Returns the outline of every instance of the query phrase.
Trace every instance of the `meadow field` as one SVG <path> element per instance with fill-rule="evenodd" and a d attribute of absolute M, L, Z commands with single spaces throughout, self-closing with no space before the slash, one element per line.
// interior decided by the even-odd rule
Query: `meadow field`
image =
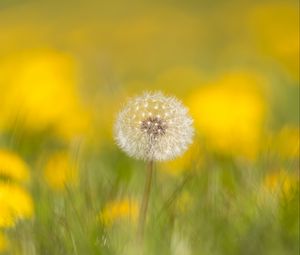
<path fill-rule="evenodd" d="M 0 5 L 0 255 L 11 255 L 295 255 L 299 254 L 299 3 L 295 0 L 255 0 L 127 1 L 123 0 L 103 1 L 71 1 L 1 0 Z M 158 92 L 178 98 L 188 110 L 194 132 L 190 146 L 183 154 L 173 160 L 155 161 L 147 214 L 143 234 L 139 233 L 144 187 L 147 180 L 147 162 L 130 157 L 119 148 L 120 143 L 114 130 L 119 113 L 133 96 Z M 149 119 L 157 122 L 159 133 L 164 126 L 156 119 Z M 176 145 L 170 153 L 176 154 Z"/>

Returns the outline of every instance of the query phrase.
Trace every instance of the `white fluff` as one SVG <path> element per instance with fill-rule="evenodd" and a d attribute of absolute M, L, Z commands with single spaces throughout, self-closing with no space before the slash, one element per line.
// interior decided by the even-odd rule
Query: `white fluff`
<path fill-rule="evenodd" d="M 129 155 L 137 159 L 142 159 L 148 161 L 163 161 L 172 159 L 184 153 L 192 142 L 194 132 L 193 121 L 189 115 L 187 110 L 180 101 L 173 97 L 166 97 L 160 92 L 152 92 L 150 93 L 145 93 L 130 100 L 118 116 L 115 125 L 115 139 L 119 147 Z"/>

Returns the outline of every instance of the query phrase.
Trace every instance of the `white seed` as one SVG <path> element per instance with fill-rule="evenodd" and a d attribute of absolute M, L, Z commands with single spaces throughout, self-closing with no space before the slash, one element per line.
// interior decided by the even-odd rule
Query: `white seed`
<path fill-rule="evenodd" d="M 181 102 L 174 98 L 169 98 L 159 92 L 157 93 L 146 93 L 141 96 L 132 99 L 119 114 L 115 126 L 115 139 L 120 148 L 125 151 L 128 155 L 138 159 L 161 161 L 172 159 L 182 154 L 188 147 L 192 140 L 194 130 L 192 124 L 192 119 L 190 118 L 186 109 Z M 155 114 L 149 110 L 155 108 Z M 149 109 L 145 110 L 146 106 Z"/>

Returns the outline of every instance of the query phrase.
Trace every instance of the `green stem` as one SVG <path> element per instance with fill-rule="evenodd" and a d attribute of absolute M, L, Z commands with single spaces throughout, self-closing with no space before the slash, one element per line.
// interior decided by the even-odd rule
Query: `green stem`
<path fill-rule="evenodd" d="M 151 188 L 153 173 L 154 163 L 153 161 L 149 161 L 147 164 L 147 173 L 144 191 L 143 198 L 140 209 L 139 219 L 138 232 L 138 239 L 139 237 L 142 241 L 144 237 L 144 233 L 145 225 L 147 217 L 147 213 Z"/>

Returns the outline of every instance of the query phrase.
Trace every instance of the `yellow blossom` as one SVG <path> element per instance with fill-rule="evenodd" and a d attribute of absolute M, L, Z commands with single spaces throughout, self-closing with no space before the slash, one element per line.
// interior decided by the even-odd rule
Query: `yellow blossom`
<path fill-rule="evenodd" d="M 44 176 L 45 180 L 50 187 L 55 190 L 60 191 L 64 190 L 65 186 L 68 185 L 76 185 L 78 181 L 78 171 L 77 167 L 72 160 L 70 156 L 67 152 L 58 152 L 54 154 L 50 156 L 50 157 L 47 161 L 44 170 Z"/>
<path fill-rule="evenodd" d="M 106 204 L 104 208 L 101 212 L 100 215 L 100 219 L 103 224 L 107 226 L 110 226 L 120 220 L 126 220 L 126 219 L 135 224 L 138 218 L 139 210 L 139 205 L 137 201 L 128 199 L 122 199 L 124 200 L 113 201 Z"/>
<path fill-rule="evenodd" d="M 3 177 L 11 179 L 11 180 L 20 181 L 20 182 L 25 181 L 29 179 L 29 169 L 26 163 L 16 154 L 12 152 L 2 149 L 0 149 L 0 177 Z"/>
<path fill-rule="evenodd" d="M 188 102 L 192 115 L 195 120 L 195 125 L 198 130 L 200 135 L 204 137 L 203 141 L 206 141 L 207 145 L 214 150 L 224 154 L 239 155 L 249 158 L 254 158 L 259 148 L 259 140 L 261 133 L 264 119 L 265 105 L 264 99 L 260 92 L 258 87 L 259 83 L 259 79 L 253 75 L 245 73 L 229 73 L 210 85 L 202 87 L 191 96 Z"/>
<path fill-rule="evenodd" d="M 280 171 L 276 171 L 272 172 L 265 177 L 264 182 L 264 186 L 266 190 L 271 192 L 272 193 L 276 192 L 275 193 L 279 192 L 284 194 L 284 195 L 288 196 L 290 195 L 292 190 L 297 184 L 298 176 L 295 174 L 288 173 L 287 171 L 281 170 Z"/>
<path fill-rule="evenodd" d="M 4 183 L 0 183 L 0 227 L 9 227 L 14 225 L 18 220 L 31 218 L 33 215 L 33 202 L 31 197 L 26 190 L 21 187 L 14 184 Z"/>
<path fill-rule="evenodd" d="M 7 203 L 3 203 L 1 204 L 0 205 L 0 227 L 9 227 L 14 226 L 15 222 L 15 219 L 8 204 Z M 0 197 L 0 201 L 4 200 L 3 198 L 1 199 Z M 0 189 L 1 191 L 1 186 Z"/>
<path fill-rule="evenodd" d="M 54 128 L 60 135 L 69 137 L 86 131 L 88 119 L 88 113 L 82 103 L 77 85 L 78 81 L 78 70 L 76 61 L 72 56 L 52 50 L 38 50 L 30 52 L 26 52 L 22 54 L 18 54 L 18 57 L 12 57 L 0 64 L 0 67 L 4 69 L 3 74 L 0 70 L 0 75 L 4 76 L 3 81 L 6 85 L 4 98 L 0 95 L 3 108 L 2 113 L 3 118 L 1 122 L 7 121 L 6 126 L 10 127 L 17 116 L 25 127 L 35 130 L 40 130 L 49 127 Z"/>

